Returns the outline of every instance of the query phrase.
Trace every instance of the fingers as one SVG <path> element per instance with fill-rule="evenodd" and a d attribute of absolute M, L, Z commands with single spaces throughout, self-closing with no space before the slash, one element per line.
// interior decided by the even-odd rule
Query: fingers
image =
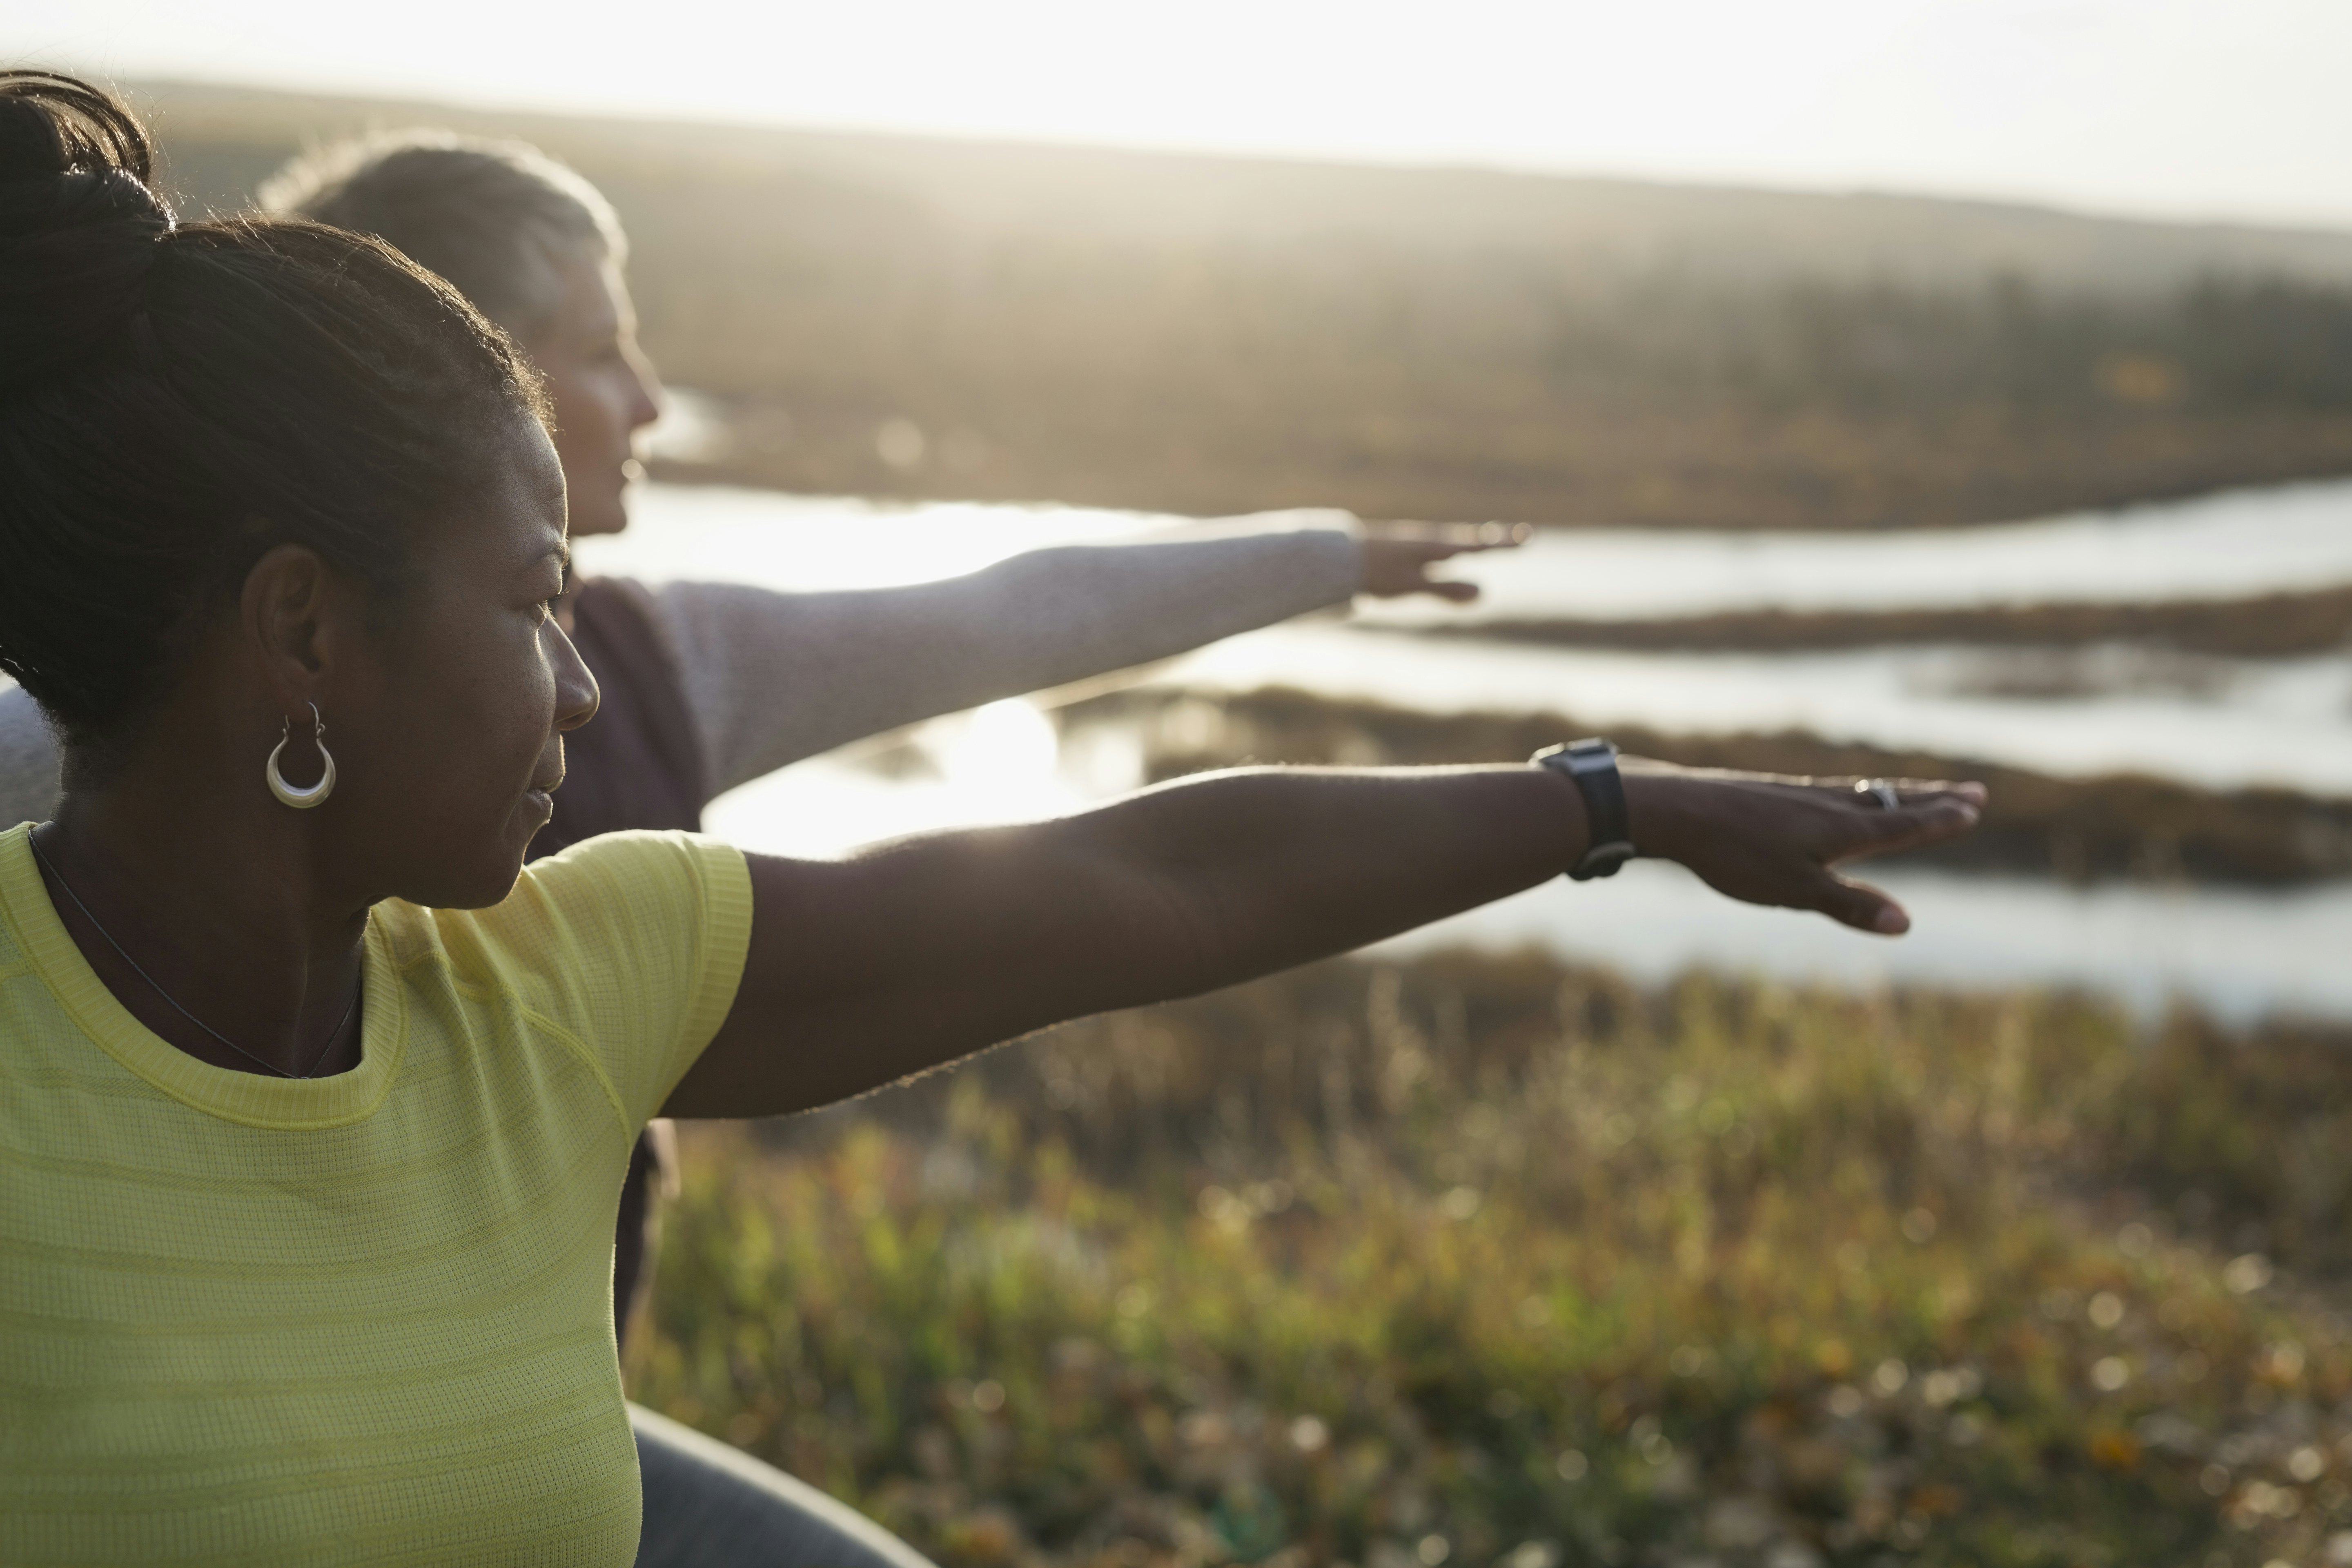
<path fill-rule="evenodd" d="M 1841 814 L 1836 826 L 1843 840 L 1828 847 L 1823 859 L 1833 861 L 1864 854 L 1881 854 L 1948 839 L 1974 828 L 1981 815 L 1978 805 L 1969 799 L 1956 795 L 1933 796 L 1890 810 L 1857 805 Z"/>
<path fill-rule="evenodd" d="M 1979 781 L 1926 781 L 1908 779 L 1894 779 L 1884 781 L 1891 785 L 1904 804 L 1927 803 L 1941 797 L 1951 797 L 1964 800 L 1979 808 L 1989 800 L 1989 789 Z"/>
<path fill-rule="evenodd" d="M 1481 524 L 1395 524 L 1369 531 L 1368 540 L 1390 546 L 1408 548 L 1432 562 L 1463 554 L 1518 548 L 1532 537 L 1533 530 L 1528 525 L 1491 522 Z"/>
<path fill-rule="evenodd" d="M 1490 522 L 1475 526 L 1464 525 L 1464 536 L 1458 540 L 1459 552 L 1478 552 L 1516 549 L 1527 542 L 1533 535 L 1533 529 L 1528 524 L 1508 525 Z"/>
<path fill-rule="evenodd" d="M 1821 781 L 1818 786 L 1838 803 L 1833 839 L 1822 858 L 1833 861 L 1856 855 L 1884 853 L 1949 838 L 1975 827 L 1989 795 L 1984 785 L 1975 781 L 1865 780 Z M 1879 804 L 1890 794 L 1898 804 L 1890 806 Z"/>
<path fill-rule="evenodd" d="M 1910 778 L 1832 776 L 1814 778 L 1807 782 L 1841 795 L 1865 794 L 1878 785 L 1891 788 L 1904 805 L 1927 803 L 1943 797 L 1958 797 L 1981 807 L 1990 796 L 1988 787 L 1979 781 L 1922 780 Z"/>
<path fill-rule="evenodd" d="M 1824 873 L 1818 886 L 1815 910 L 1852 928 L 1879 935 L 1898 936 L 1909 931 L 1911 922 L 1906 911 L 1884 891 L 1864 884 L 1850 881 Z"/>
<path fill-rule="evenodd" d="M 1432 564 L 1463 555 L 1502 547 L 1486 545 L 1475 541 L 1416 540 L 1395 540 L 1384 542 L 1388 547 L 1401 556 L 1424 565 Z"/>
<path fill-rule="evenodd" d="M 1453 603 L 1466 603 L 1480 596 L 1476 584 L 1444 581 L 1432 576 L 1433 566 L 1477 546 L 1460 546 L 1423 540 L 1368 539 L 1363 545 L 1363 571 L 1358 592 L 1376 597 L 1391 598 L 1412 595 L 1430 595 Z"/>

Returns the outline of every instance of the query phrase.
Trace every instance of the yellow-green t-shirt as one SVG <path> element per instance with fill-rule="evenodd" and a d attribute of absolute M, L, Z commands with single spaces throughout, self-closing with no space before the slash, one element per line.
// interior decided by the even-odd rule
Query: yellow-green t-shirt
<path fill-rule="evenodd" d="M 630 1564 L 638 1535 L 638 1469 L 617 1375 L 609 1299 L 616 1198 L 633 1140 L 723 1022 L 738 986 L 751 924 L 748 871 L 734 849 L 685 834 L 617 834 L 531 866 L 504 903 L 471 913 L 379 904 L 365 933 L 362 1064 L 340 1076 L 301 1082 L 222 1070 L 179 1052 L 140 1025 L 99 981 L 57 919 L 21 827 L 0 834 L 0 1564 Z"/>

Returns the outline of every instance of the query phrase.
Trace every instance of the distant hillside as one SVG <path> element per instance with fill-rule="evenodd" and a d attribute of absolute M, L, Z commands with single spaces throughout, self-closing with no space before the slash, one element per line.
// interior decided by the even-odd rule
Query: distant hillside
<path fill-rule="evenodd" d="M 437 123 L 528 138 L 577 165 L 612 195 L 631 229 L 647 342 L 673 379 L 719 397 L 731 433 L 701 471 L 806 489 L 1078 501 L 1207 512 L 1314 502 L 1380 515 L 1680 525 L 1875 526 L 1981 521 L 2272 479 L 2352 472 L 2352 234 L 2137 223 L 2015 206 L 1872 195 L 1797 195 L 1448 170 L 1420 171 L 534 116 L 158 84 L 142 94 L 166 143 L 170 182 L 190 205 L 234 207 L 297 146 L 367 127 Z"/>

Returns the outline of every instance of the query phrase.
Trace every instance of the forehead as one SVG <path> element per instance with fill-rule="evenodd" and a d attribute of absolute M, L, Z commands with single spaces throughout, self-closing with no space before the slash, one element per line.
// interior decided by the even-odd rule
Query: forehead
<path fill-rule="evenodd" d="M 609 336 L 633 319 L 633 306 L 619 268 L 601 247 L 580 246 L 572 247 L 558 264 L 563 291 L 550 326 L 555 333 L 566 338 Z"/>
<path fill-rule="evenodd" d="M 566 500 L 562 472 L 551 441 L 538 420 L 518 411 L 500 440 L 488 479 L 458 510 L 450 541 L 470 571 L 526 569 L 563 545 L 566 530 Z"/>

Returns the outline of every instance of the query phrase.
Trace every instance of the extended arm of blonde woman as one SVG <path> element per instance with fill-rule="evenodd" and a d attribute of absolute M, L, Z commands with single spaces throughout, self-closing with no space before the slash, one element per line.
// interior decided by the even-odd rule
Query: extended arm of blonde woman
<path fill-rule="evenodd" d="M 897 588 L 786 594 L 742 584 L 677 582 L 654 589 L 703 744 L 713 794 L 833 747 L 947 712 L 1140 665 L 1363 595 L 1391 598 L 1421 594 L 1465 603 L 1477 588 L 1435 575 L 1440 565 L 1463 554 L 1512 547 L 1524 533 L 1498 526 L 1361 529 L 1345 513 L 1310 512 L 1238 519 L 1136 542 L 1037 549 L 964 576 Z"/>

